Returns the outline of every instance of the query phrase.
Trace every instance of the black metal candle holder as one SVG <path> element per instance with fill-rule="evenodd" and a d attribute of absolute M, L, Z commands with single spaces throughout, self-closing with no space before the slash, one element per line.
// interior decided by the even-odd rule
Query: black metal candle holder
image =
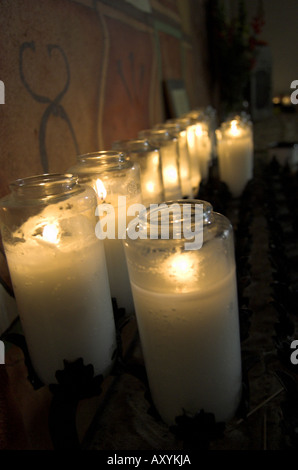
<path fill-rule="evenodd" d="M 64 369 L 56 371 L 55 376 L 58 383 L 48 385 L 52 395 L 49 413 L 49 429 L 53 446 L 55 450 L 68 449 L 80 449 L 80 445 L 76 423 L 76 414 L 79 401 L 85 399 L 101 395 L 102 389 L 103 375 L 94 376 L 94 369 L 92 364 L 84 364 L 83 358 L 78 358 L 74 361 L 70 361 L 64 360 Z M 24 335 L 20 333 L 8 333 L 3 335 L 2 339 L 7 342 L 15 345 L 21 349 L 24 355 L 24 360 L 28 373 L 28 379 L 34 389 L 37 390 L 45 385 L 39 378 L 33 367 Z M 125 313 L 125 309 L 119 309 L 115 299 L 112 299 L 114 317 L 116 327 L 117 349 L 113 354 L 114 366 L 111 374 L 115 374 L 119 373 L 119 369 L 123 368 L 123 359 L 121 335 L 122 330 L 129 320 Z"/>

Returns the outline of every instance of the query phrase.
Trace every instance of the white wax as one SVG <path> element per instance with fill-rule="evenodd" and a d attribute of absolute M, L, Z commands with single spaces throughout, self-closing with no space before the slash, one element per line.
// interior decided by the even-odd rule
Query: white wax
<path fill-rule="evenodd" d="M 142 158 L 137 158 L 141 168 L 140 177 L 141 181 L 142 201 L 146 208 L 148 206 L 152 203 L 161 203 L 164 199 L 163 187 L 161 171 L 160 166 L 160 157 L 158 151 L 147 152 L 146 160 L 146 164 L 142 164 Z"/>
<path fill-rule="evenodd" d="M 50 205 L 41 216 L 33 217 L 26 222 L 15 235 L 23 232 L 25 241 L 12 246 L 7 245 L 6 250 L 9 267 L 21 321 L 33 365 L 39 378 L 46 384 L 56 382 L 55 372 L 64 368 L 63 360 L 73 361 L 82 357 L 85 365 L 90 364 L 94 366 L 95 375 L 107 373 L 112 365 L 112 357 L 116 348 L 115 327 L 106 267 L 103 243 L 95 237 L 95 227 L 84 215 L 75 216 L 75 227 L 71 221 L 59 219 L 59 211 L 53 213 Z M 56 242 L 45 239 L 40 235 L 33 235 L 36 226 L 40 224 L 41 219 L 44 224 L 56 224 L 62 232 L 62 239 Z"/>
<path fill-rule="evenodd" d="M 217 421 L 227 421 L 233 417 L 239 403 L 241 391 L 241 361 L 235 269 L 234 269 L 217 282 L 202 277 L 200 282 L 194 282 L 193 276 L 186 276 L 186 282 L 181 282 L 180 292 L 172 292 L 170 288 L 159 293 L 160 286 L 155 290 L 147 290 L 132 282 L 132 286 L 140 336 L 149 383 L 154 403 L 162 418 L 167 424 L 173 424 L 176 416 L 182 415 L 184 410 L 192 415 L 203 409 L 214 414 Z M 224 272 L 227 268 L 214 262 L 214 279 L 218 279 L 215 271 Z M 172 283 L 179 274 L 179 269 L 177 274 L 172 270 Z M 190 285 L 192 290 L 188 292 L 184 290 Z M 181 275 L 186 267 L 182 266 Z"/>
<path fill-rule="evenodd" d="M 131 315 L 135 312 L 131 287 L 122 238 L 120 238 L 124 232 L 129 222 L 134 217 L 127 217 L 127 210 L 130 205 L 140 203 L 140 196 L 137 197 L 128 199 L 127 205 L 117 206 L 118 198 L 112 196 L 109 200 L 114 209 L 115 219 L 115 238 L 108 237 L 104 239 L 104 244 L 107 266 L 111 296 L 116 299 L 118 308 L 125 308 L 126 314 Z M 124 222 L 124 231 L 118 234 L 118 228 L 119 216 L 120 212 L 125 217 Z M 111 218 L 113 218 L 113 214 L 111 214 Z"/>
<path fill-rule="evenodd" d="M 188 149 L 190 158 L 191 170 L 191 182 L 193 193 L 196 194 L 198 190 L 202 178 L 201 175 L 200 166 L 198 156 L 195 131 L 195 126 L 193 125 L 187 128 L 187 137 Z"/>
<path fill-rule="evenodd" d="M 111 296 L 116 299 L 118 308 L 124 308 L 128 315 L 134 314 L 134 304 L 126 261 L 122 239 L 107 239 L 104 240 L 104 244 L 106 256 Z"/>

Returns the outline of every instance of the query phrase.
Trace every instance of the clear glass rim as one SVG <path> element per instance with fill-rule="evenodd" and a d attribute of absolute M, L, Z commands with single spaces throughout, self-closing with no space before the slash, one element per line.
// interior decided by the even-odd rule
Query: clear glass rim
<path fill-rule="evenodd" d="M 173 122 L 166 122 L 165 124 L 165 128 L 168 130 L 179 133 L 184 130 L 185 130 L 187 126 L 182 124 L 182 122 L 175 121 Z"/>
<path fill-rule="evenodd" d="M 213 211 L 213 207 L 211 203 L 203 200 L 191 199 L 179 199 L 177 200 L 167 201 L 163 203 L 154 205 L 154 207 L 148 206 L 145 210 L 140 213 L 140 220 L 148 220 L 147 216 L 155 213 L 160 212 L 161 206 L 165 205 L 169 207 L 176 204 L 181 207 L 186 205 L 190 206 L 192 211 L 191 213 L 192 217 L 195 213 L 195 205 L 203 205 L 203 218 L 204 224 L 210 222 L 211 215 Z M 181 217 L 180 221 L 183 221 L 183 217 Z M 171 221 L 171 223 L 175 223 L 175 221 Z"/>
<path fill-rule="evenodd" d="M 10 189 L 15 192 L 25 192 L 36 189 L 47 189 L 49 193 L 56 194 L 60 194 L 62 190 L 72 190 L 78 183 L 78 177 L 73 175 L 70 173 L 61 174 L 59 173 L 46 173 L 44 174 L 36 175 L 18 179 L 9 184 Z"/>
<path fill-rule="evenodd" d="M 95 170 L 100 173 L 100 172 L 117 170 L 126 169 L 133 167 L 133 162 L 131 162 L 125 152 L 114 150 L 110 150 L 106 151 L 100 151 L 92 152 L 80 155 L 77 156 L 77 161 L 87 167 L 89 166 L 92 167 L 92 171 Z"/>
<path fill-rule="evenodd" d="M 151 145 L 155 143 L 155 142 L 172 140 L 174 138 L 170 133 L 168 129 L 164 128 L 154 128 L 145 130 L 139 132 L 138 136 L 142 139 L 147 139 Z"/>
<path fill-rule="evenodd" d="M 213 220 L 213 207 L 209 202 L 201 200 L 191 199 L 180 199 L 178 200 L 166 201 L 160 204 L 149 204 L 151 205 L 139 213 L 137 226 L 138 228 L 139 238 L 143 244 L 145 239 L 151 243 L 151 236 L 152 230 L 155 235 L 152 240 L 164 240 L 165 232 L 171 242 L 180 243 L 179 240 L 184 239 L 186 231 L 191 231 L 193 236 L 203 232 L 204 227 L 211 224 Z M 128 227 L 127 232 L 128 238 L 134 238 L 133 232 L 135 227 Z M 186 212 L 184 209 L 185 205 L 191 209 Z M 197 205 L 201 205 L 199 211 L 195 210 Z M 182 226 L 184 235 L 181 234 Z"/>
<path fill-rule="evenodd" d="M 128 141 L 126 147 L 127 153 L 131 152 L 146 151 L 144 152 L 151 151 L 158 151 L 158 148 L 151 143 L 147 138 L 139 138 L 137 139 L 133 139 Z"/>
<path fill-rule="evenodd" d="M 179 125 L 180 125 L 186 128 L 192 126 L 193 124 L 190 118 L 190 117 L 183 116 L 182 118 L 182 116 L 180 117 L 175 119 Z"/>
<path fill-rule="evenodd" d="M 120 152 L 118 153 L 123 153 L 124 149 L 125 151 L 126 146 L 129 141 L 129 139 L 124 139 L 122 140 L 117 140 L 112 143 L 112 147 L 111 151 L 113 151 L 115 153 Z"/>

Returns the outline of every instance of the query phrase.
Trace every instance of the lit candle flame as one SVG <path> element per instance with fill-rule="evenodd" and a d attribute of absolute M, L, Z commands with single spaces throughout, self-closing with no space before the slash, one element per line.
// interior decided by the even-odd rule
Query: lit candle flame
<path fill-rule="evenodd" d="M 147 182 L 146 184 L 146 188 L 148 192 L 153 193 L 154 191 L 154 183 L 152 182 Z"/>
<path fill-rule="evenodd" d="M 44 226 L 42 236 L 44 240 L 53 244 L 58 244 L 58 243 L 60 239 L 60 233 L 59 226 L 56 224 L 49 224 Z"/>
<path fill-rule="evenodd" d="M 97 179 L 94 185 L 94 189 L 96 192 L 98 196 L 101 200 L 105 200 L 106 196 L 107 196 L 107 192 L 103 183 L 100 179 Z"/>
<path fill-rule="evenodd" d="M 198 124 L 196 127 L 196 134 L 199 138 L 200 137 L 203 135 L 203 129 L 201 125 L 202 124 Z"/>
<path fill-rule="evenodd" d="M 153 164 L 154 166 L 158 166 L 159 162 L 159 156 L 157 155 L 156 154 L 153 158 Z"/>
<path fill-rule="evenodd" d="M 231 134 L 234 136 L 238 136 L 240 133 L 241 132 L 238 126 L 238 124 L 237 120 L 232 120 L 231 123 Z"/>
<path fill-rule="evenodd" d="M 282 104 L 286 106 L 290 105 L 291 104 L 291 100 L 290 96 L 283 96 L 281 102 L 282 100 Z"/>
<path fill-rule="evenodd" d="M 193 126 L 189 128 L 187 132 L 187 139 L 188 145 L 190 149 L 193 149 L 195 145 L 195 127 Z"/>
<path fill-rule="evenodd" d="M 177 177 L 177 172 L 174 166 L 168 166 L 165 170 L 165 174 L 167 182 L 172 183 L 173 183 L 177 182 L 178 176 Z"/>
<path fill-rule="evenodd" d="M 181 169 L 181 173 L 180 173 L 182 178 L 185 179 L 188 177 L 189 177 L 189 173 L 187 168 L 182 167 Z"/>
<path fill-rule="evenodd" d="M 194 273 L 194 266 L 193 262 L 191 258 L 188 254 L 182 254 L 180 255 L 176 255 L 171 258 L 169 267 L 171 274 L 177 278 L 177 280 L 181 281 L 189 279 L 193 277 Z"/>

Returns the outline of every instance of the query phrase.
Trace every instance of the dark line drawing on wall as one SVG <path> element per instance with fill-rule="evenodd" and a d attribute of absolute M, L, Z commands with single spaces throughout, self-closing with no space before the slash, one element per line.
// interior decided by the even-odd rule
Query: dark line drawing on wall
<path fill-rule="evenodd" d="M 70 72 L 67 58 L 62 48 L 59 45 L 47 44 L 47 51 L 50 58 L 53 50 L 58 50 L 62 57 L 65 65 L 67 76 L 65 84 L 63 88 L 53 100 L 45 96 L 35 93 L 30 86 L 24 74 L 23 65 L 23 58 L 25 50 L 30 49 L 35 53 L 35 43 L 33 42 L 25 42 L 21 44 L 19 54 L 19 70 L 22 83 L 34 100 L 40 103 L 49 103 L 43 114 L 41 119 L 39 131 L 39 145 L 41 162 L 44 173 L 49 171 L 48 157 L 47 154 L 45 141 L 46 135 L 46 129 L 48 120 L 51 115 L 60 117 L 67 123 L 74 143 L 77 154 L 80 154 L 78 145 L 73 127 L 67 114 L 60 102 L 68 89 L 70 81 Z"/>
<path fill-rule="evenodd" d="M 130 69 L 131 67 L 132 83 L 133 89 L 136 90 L 136 83 L 134 70 L 135 66 L 134 59 L 134 55 L 131 51 L 129 55 Z"/>
<path fill-rule="evenodd" d="M 142 90 L 144 85 L 145 71 L 145 67 L 143 63 L 141 66 L 139 80 L 139 89 L 141 93 Z M 139 98 L 141 98 L 140 96 Z"/>
<path fill-rule="evenodd" d="M 125 76 L 122 60 L 120 59 L 117 60 L 117 70 L 125 89 L 127 96 L 132 103 L 135 97 L 135 102 L 140 102 L 143 96 L 142 91 L 144 83 L 145 71 L 145 67 L 142 63 L 139 68 L 139 77 L 137 74 L 134 53 L 130 52 L 128 59 L 130 70 L 131 76 L 131 80 L 127 80 Z M 132 83 L 133 97 L 130 90 L 129 83 Z"/>
<path fill-rule="evenodd" d="M 120 58 L 117 62 L 117 70 L 123 84 L 126 92 L 130 101 L 132 101 L 132 99 L 129 88 L 127 83 L 123 72 L 122 63 L 121 59 Z"/>

